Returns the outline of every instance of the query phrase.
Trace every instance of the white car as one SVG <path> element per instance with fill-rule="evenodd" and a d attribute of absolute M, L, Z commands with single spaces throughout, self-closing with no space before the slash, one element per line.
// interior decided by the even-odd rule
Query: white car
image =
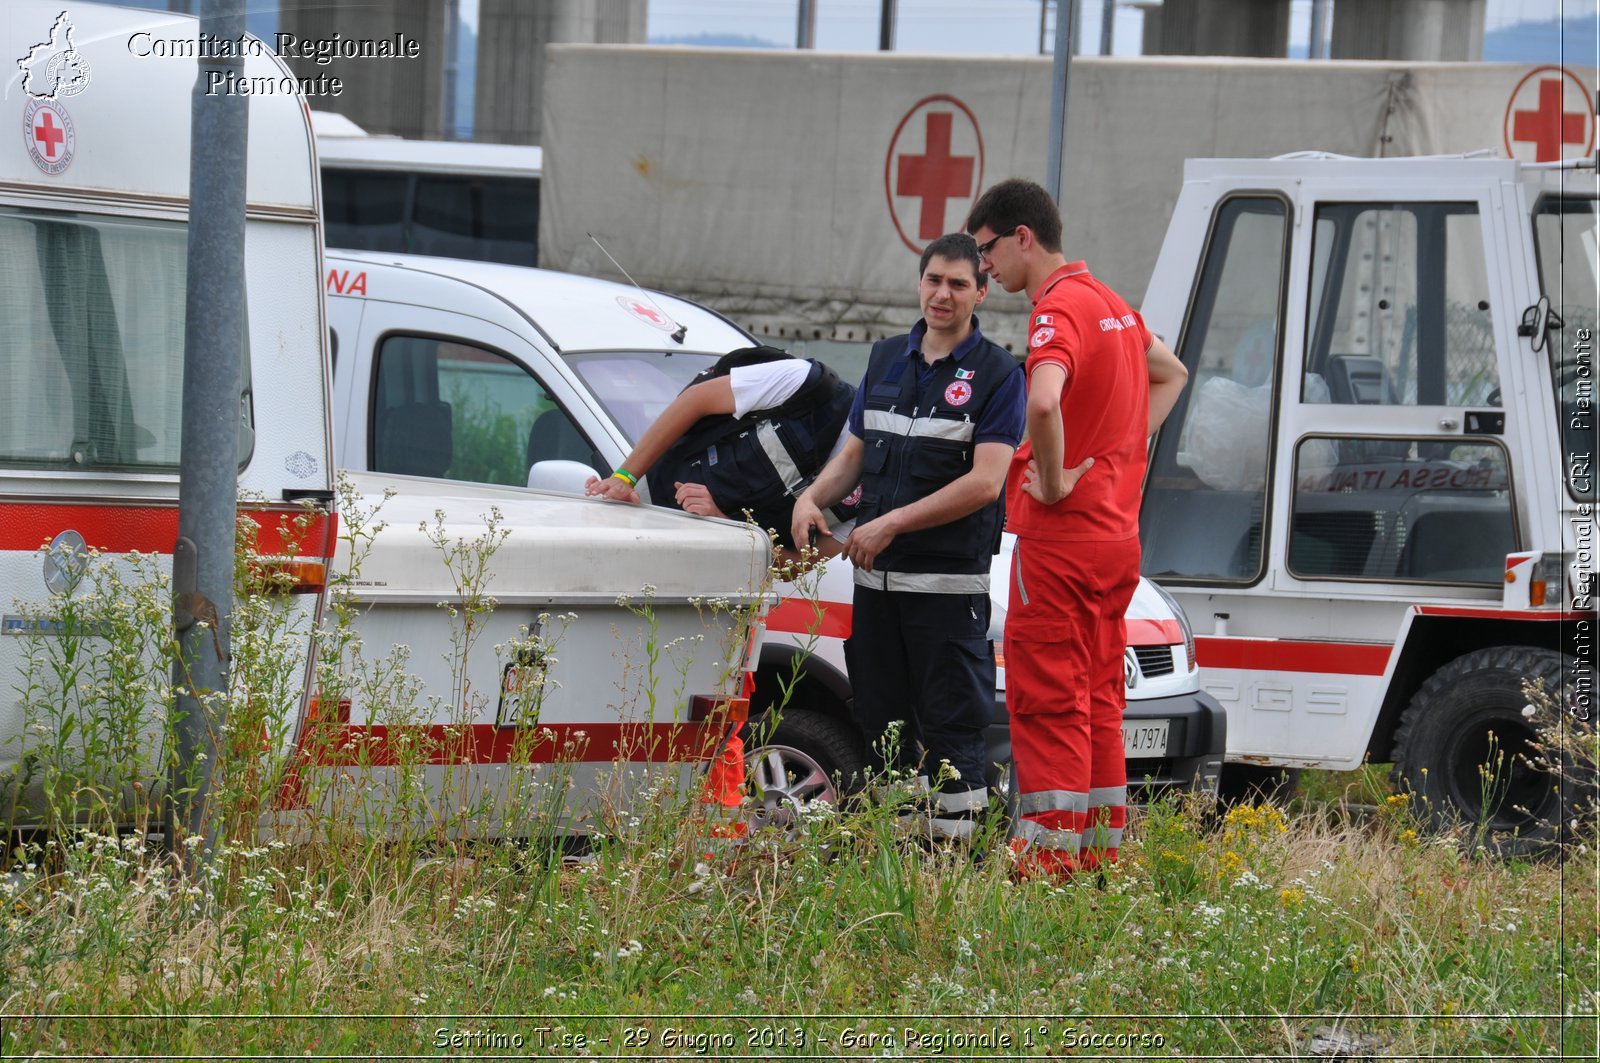
<path fill-rule="evenodd" d="M 590 473 L 606 476 L 689 379 L 725 352 L 757 342 L 738 327 L 706 308 L 670 296 L 574 275 L 496 264 L 387 254 L 329 251 L 326 293 L 334 343 L 335 450 L 339 467 L 579 492 Z M 852 586 L 848 564 L 836 559 L 821 576 L 817 604 L 789 589 L 768 615 L 751 715 L 782 705 L 781 718 L 751 762 L 757 783 L 765 793 L 800 800 L 836 796 L 835 784 L 864 768 L 868 751 L 852 719 L 842 640 L 849 634 Z M 1200 688 L 1193 641 L 1183 612 L 1163 590 L 1142 579 L 1128 614 L 1126 746 L 1131 780 L 1161 787 L 1216 784 L 1225 738 L 1225 714 Z M 1002 659 L 989 740 L 996 784 L 1010 758 Z M 1009 535 L 993 567 L 994 638 L 1005 620 Z"/>

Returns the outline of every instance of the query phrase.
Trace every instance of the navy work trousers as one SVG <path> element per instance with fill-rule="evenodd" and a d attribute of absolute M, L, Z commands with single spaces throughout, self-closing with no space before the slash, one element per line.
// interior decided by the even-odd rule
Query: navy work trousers
<path fill-rule="evenodd" d="M 844 645 L 856 720 L 870 746 L 874 769 L 920 770 L 944 792 L 956 793 L 985 786 L 988 759 L 983 734 L 994 704 L 995 666 L 989 631 L 990 603 L 989 595 L 887 591 L 855 586 L 851 636 Z M 897 748 L 885 751 L 883 735 L 894 720 L 904 721 Z M 959 780 L 940 770 L 944 760 L 959 774 Z"/>

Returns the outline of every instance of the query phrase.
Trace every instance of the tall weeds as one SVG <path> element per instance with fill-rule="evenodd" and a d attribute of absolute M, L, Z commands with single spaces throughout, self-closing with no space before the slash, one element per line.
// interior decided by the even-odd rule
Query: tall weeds
<path fill-rule="evenodd" d="M 1316 1036 L 1357 1040 L 1381 1057 L 1580 1054 L 1592 1047 L 1596 1017 L 1597 902 L 1591 855 L 1564 865 L 1505 862 L 1420 831 L 1406 795 L 1390 795 L 1370 817 L 1330 807 L 1237 806 L 1221 817 L 1180 797 L 1135 813 L 1120 862 L 1081 882 L 1016 882 L 998 815 L 971 847 L 946 849 L 904 837 L 892 801 L 845 810 L 812 806 L 796 821 L 733 846 L 713 835 L 690 764 L 648 773 L 622 763 L 591 783 L 611 792 L 576 845 L 567 838 L 582 740 L 548 730 L 544 718 L 572 616 L 545 614 L 495 646 L 485 635 L 496 528 L 459 558 L 455 637 L 441 647 L 459 678 L 477 654 L 492 654 L 508 685 L 497 718 L 519 727 L 497 786 L 468 786 L 439 747 L 501 696 L 459 679 L 438 704 L 426 702 L 402 651 L 363 646 L 358 578 L 382 512 L 348 496 L 340 505 L 346 557 L 315 640 L 316 715 L 298 735 L 288 733 L 295 697 L 277 649 L 293 641 L 269 587 L 240 593 L 221 806 L 231 826 L 200 879 L 181 876 L 140 834 L 157 799 L 140 781 L 161 776 L 162 712 L 170 695 L 167 591 L 152 561 L 134 558 L 105 588 L 93 557 L 36 641 L 24 689 L 42 727 L 30 734 L 29 784 L 50 795 L 48 833 L 13 836 L 0 886 L 0 1053 L 436 1054 L 494 1047 L 549 1054 L 618 1054 L 626 1045 L 667 1055 L 987 1057 L 1064 1054 L 1299 1057 Z M 737 633 L 715 646 L 633 645 L 624 653 L 649 682 L 629 678 L 617 697 L 677 697 L 681 653 L 717 652 L 735 677 L 744 647 Z M 617 619 L 647 633 L 653 604 L 642 588 Z M 371 707 L 365 730 L 343 719 L 340 704 Z"/>

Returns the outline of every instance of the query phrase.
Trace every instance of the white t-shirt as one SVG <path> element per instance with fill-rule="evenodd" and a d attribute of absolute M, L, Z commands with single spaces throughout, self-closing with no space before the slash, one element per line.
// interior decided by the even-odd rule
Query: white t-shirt
<path fill-rule="evenodd" d="M 800 389 L 809 373 L 811 364 L 807 359 L 792 358 L 747 366 L 736 367 L 729 372 L 729 379 L 734 401 L 734 419 L 740 418 L 753 411 L 775 408 L 788 400 Z M 841 451 L 846 441 L 847 432 L 841 431 L 828 456 L 830 461 Z"/>
<path fill-rule="evenodd" d="M 793 358 L 733 368 L 728 375 L 734 401 L 733 416 L 737 419 L 751 412 L 777 407 L 792 397 L 802 386 L 810 371 L 811 363 L 806 359 Z M 847 522 L 831 522 L 833 537 L 840 542 L 844 542 L 854 524 L 853 520 Z M 828 456 L 829 462 L 838 455 L 848 440 L 849 431 L 841 430 Z"/>

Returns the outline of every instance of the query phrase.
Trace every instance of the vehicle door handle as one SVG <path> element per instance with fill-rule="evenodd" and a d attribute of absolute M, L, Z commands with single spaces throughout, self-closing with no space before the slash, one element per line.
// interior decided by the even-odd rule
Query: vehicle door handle
<path fill-rule="evenodd" d="M 1505 412 L 1498 410 L 1490 411 L 1467 411 L 1466 416 L 1466 434 L 1476 434 L 1503 435 L 1505 427 Z"/>

